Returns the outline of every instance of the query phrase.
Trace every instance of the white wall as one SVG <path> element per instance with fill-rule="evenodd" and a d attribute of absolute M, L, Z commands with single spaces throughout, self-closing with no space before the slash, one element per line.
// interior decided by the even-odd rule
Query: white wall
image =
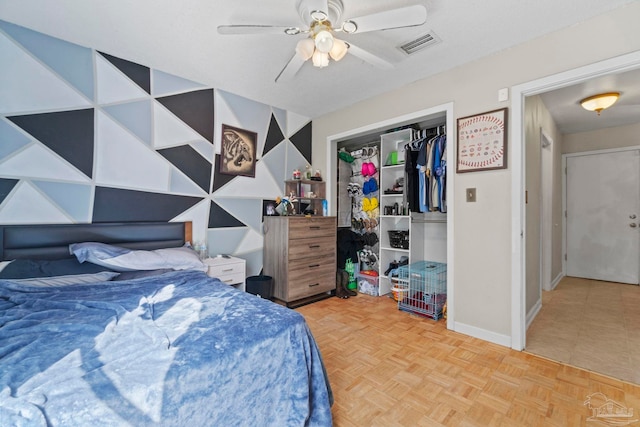
<path fill-rule="evenodd" d="M 594 131 L 565 134 L 562 145 L 562 153 L 564 154 L 581 152 L 597 150 L 619 148 L 624 147 L 640 145 L 640 123 L 612 128 L 599 129 Z"/>
<path fill-rule="evenodd" d="M 542 130 L 553 141 L 552 145 L 545 150 L 551 150 L 552 165 L 550 167 L 552 192 L 547 202 L 551 204 L 551 232 L 553 236 L 551 240 L 551 279 L 555 278 L 561 272 L 562 234 L 561 218 L 562 206 L 561 154 L 560 149 L 562 138 L 552 117 L 542 101 L 541 96 L 526 97 L 524 117 L 526 150 L 525 185 L 528 196 L 528 201 L 525 207 L 526 211 L 526 234 L 528 238 L 526 242 L 526 272 L 525 309 L 528 314 L 540 300 L 541 296 L 540 283 L 541 283 L 540 270 L 541 261 L 540 254 L 541 242 L 539 237 L 543 228 L 541 212 L 541 199 L 542 195 L 541 180 L 542 159 L 541 152 L 541 144 Z"/>
<path fill-rule="evenodd" d="M 596 18 L 463 66 L 359 103 L 347 108 L 314 119 L 313 134 L 313 158 L 316 165 L 326 164 L 326 141 L 329 136 L 452 101 L 456 118 L 504 107 L 510 104 L 497 102 L 497 93 L 500 88 L 509 87 L 634 51 L 640 50 L 640 26 L 636 24 L 640 12 L 640 3 L 634 3 Z M 504 170 L 459 174 L 449 173 L 450 179 L 454 179 L 457 192 L 455 199 L 455 233 L 453 240 L 455 255 L 455 321 L 477 332 L 485 332 L 497 342 L 508 343 L 511 336 L 511 166 Z M 464 196 L 466 187 L 477 187 L 477 203 L 466 203 Z M 510 141 L 510 147 L 523 141 Z M 451 134 L 449 143 L 456 143 Z M 425 51 L 425 62 L 430 59 Z M 509 166 L 514 160 L 509 158 Z"/>

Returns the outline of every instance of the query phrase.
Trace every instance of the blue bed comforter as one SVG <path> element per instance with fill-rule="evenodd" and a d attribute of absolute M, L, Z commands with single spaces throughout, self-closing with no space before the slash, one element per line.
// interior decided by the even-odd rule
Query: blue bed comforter
<path fill-rule="evenodd" d="M 49 288 L 33 287 L 0 280 L 0 426 L 189 426 L 331 426 L 332 395 L 318 348 L 302 316 L 291 310 L 232 288 L 198 271 L 166 273 L 160 276 L 127 281 Z"/>

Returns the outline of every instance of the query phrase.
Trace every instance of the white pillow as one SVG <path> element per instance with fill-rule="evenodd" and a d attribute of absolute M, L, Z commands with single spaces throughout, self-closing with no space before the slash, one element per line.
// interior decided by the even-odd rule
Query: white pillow
<path fill-rule="evenodd" d="M 119 275 L 119 273 L 113 272 L 106 271 L 102 272 L 89 274 L 71 275 L 47 277 L 20 279 L 5 279 L 5 280 L 33 286 L 49 287 L 58 286 L 63 286 L 94 283 L 108 281 Z"/>
<path fill-rule="evenodd" d="M 14 260 L 9 260 L 11 261 L 0 261 L 0 272 L 9 264 Z"/>
<path fill-rule="evenodd" d="M 112 270 L 122 272 L 126 271 L 166 269 L 181 270 L 194 270 L 207 271 L 207 267 L 202 262 L 195 251 L 189 247 L 168 248 L 149 251 L 145 250 L 131 250 L 101 243 L 87 242 L 70 245 L 70 252 L 77 257 L 79 262 L 87 261 L 99 265 L 104 266 Z"/>

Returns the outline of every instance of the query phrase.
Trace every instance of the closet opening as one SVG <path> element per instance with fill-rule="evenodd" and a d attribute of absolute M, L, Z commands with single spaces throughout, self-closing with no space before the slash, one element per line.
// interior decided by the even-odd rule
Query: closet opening
<path fill-rule="evenodd" d="M 327 168 L 327 197 L 338 222 L 338 268 L 347 270 L 350 275 L 350 284 L 355 291 L 379 297 L 391 297 L 397 300 L 401 309 L 438 320 L 442 317 L 442 307 L 446 297 L 447 311 L 447 327 L 454 330 L 453 265 L 453 223 L 449 220 L 453 215 L 453 182 L 455 150 L 452 104 L 440 106 L 328 137 Z M 409 265 L 413 268 L 417 263 L 444 268 L 439 292 L 430 303 L 423 291 L 419 296 L 419 301 L 411 301 L 416 293 L 407 288 L 401 277 Z M 355 258 L 340 253 L 340 247 L 357 248 Z M 420 181 L 418 163 L 426 180 Z M 352 245 L 354 239 L 361 244 Z"/>

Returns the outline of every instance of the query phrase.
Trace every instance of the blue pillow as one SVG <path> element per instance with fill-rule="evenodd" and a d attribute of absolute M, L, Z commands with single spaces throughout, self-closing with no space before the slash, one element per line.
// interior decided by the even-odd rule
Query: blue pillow
<path fill-rule="evenodd" d="M 189 246 L 151 250 L 132 250 L 102 243 L 84 242 L 69 245 L 70 252 L 77 257 L 78 261 L 83 262 L 87 261 L 91 263 L 103 266 L 115 271 L 121 272 L 141 270 L 155 270 L 162 269 L 207 271 L 207 267 L 202 262 L 196 252 Z"/>
<path fill-rule="evenodd" d="M 119 273 L 110 271 L 103 271 L 98 273 L 88 274 L 65 275 L 61 276 L 46 277 L 19 279 L 6 279 L 9 281 L 16 283 L 24 284 L 32 286 L 47 287 L 64 286 L 95 283 L 108 281 L 119 275 Z"/>
<path fill-rule="evenodd" d="M 100 266 L 93 264 L 80 264 L 76 258 L 67 258 L 69 259 L 50 260 L 17 259 L 7 264 L 0 272 L 0 279 L 19 279 L 72 275 L 97 273 L 110 270 L 104 266 Z"/>
<path fill-rule="evenodd" d="M 157 276 L 165 273 L 175 271 L 171 269 L 160 269 L 158 270 L 151 270 L 135 271 L 123 272 L 111 280 L 114 281 L 132 280 L 134 279 L 150 277 Z"/>

